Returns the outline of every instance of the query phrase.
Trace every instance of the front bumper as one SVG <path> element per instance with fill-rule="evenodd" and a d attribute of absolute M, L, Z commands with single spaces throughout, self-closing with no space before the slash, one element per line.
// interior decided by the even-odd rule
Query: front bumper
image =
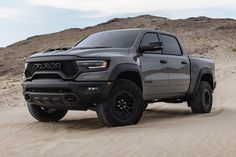
<path fill-rule="evenodd" d="M 42 106 L 55 108 L 68 109 L 78 109 L 85 110 L 90 107 L 92 104 L 100 101 L 107 97 L 110 91 L 112 86 L 112 82 L 81 82 L 69 81 L 65 81 L 58 79 L 38 79 L 40 80 L 26 81 L 22 83 L 23 90 L 23 94 L 27 102 L 37 105 Z"/>

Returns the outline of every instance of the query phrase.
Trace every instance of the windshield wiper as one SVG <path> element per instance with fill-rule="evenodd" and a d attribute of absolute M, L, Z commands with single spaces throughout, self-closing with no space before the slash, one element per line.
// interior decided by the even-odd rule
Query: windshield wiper
<path fill-rule="evenodd" d="M 111 48 L 113 47 L 105 46 L 97 46 L 95 47 L 78 47 L 76 48 L 83 49 L 90 49 L 103 48 Z"/>

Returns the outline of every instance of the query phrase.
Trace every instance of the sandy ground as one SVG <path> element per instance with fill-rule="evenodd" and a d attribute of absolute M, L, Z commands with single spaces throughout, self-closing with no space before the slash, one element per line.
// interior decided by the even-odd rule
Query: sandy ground
<path fill-rule="evenodd" d="M 29 114 L 22 99 L 20 92 L 20 85 L 19 81 L 1 81 L 0 92 L 0 154 L 1 157 L 18 156 L 42 156 L 46 157 L 57 156 L 113 156 L 132 156 L 141 157 L 148 156 L 187 157 L 192 156 L 203 157 L 207 156 L 216 157 L 236 157 L 236 73 L 236 60 L 233 61 L 217 63 L 217 77 L 218 83 L 216 91 L 214 95 L 215 98 L 213 111 L 209 114 L 202 114 L 196 115 L 191 113 L 190 109 L 186 107 L 186 103 L 180 104 L 171 104 L 157 103 L 149 106 L 138 125 L 124 127 L 108 128 L 101 124 L 94 112 L 69 112 L 62 121 L 54 123 L 41 123 L 34 120 Z"/>

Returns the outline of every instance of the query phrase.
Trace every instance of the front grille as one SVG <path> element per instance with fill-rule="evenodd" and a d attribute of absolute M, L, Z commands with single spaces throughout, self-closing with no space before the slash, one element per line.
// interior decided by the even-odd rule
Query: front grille
<path fill-rule="evenodd" d="M 60 75 L 56 74 L 35 74 L 33 78 L 34 79 L 61 79 Z"/>
<path fill-rule="evenodd" d="M 53 73 L 58 72 L 62 72 L 66 77 L 71 78 L 75 76 L 78 72 L 78 68 L 75 62 L 71 61 L 57 61 L 53 62 L 36 62 L 28 63 L 25 73 L 26 77 L 29 78 L 33 76 L 36 72 L 40 72 L 37 77 L 41 78 L 41 74 L 44 79 L 45 75 L 46 74 L 50 74 L 50 72 Z M 45 74 L 42 73 L 45 72 Z"/>

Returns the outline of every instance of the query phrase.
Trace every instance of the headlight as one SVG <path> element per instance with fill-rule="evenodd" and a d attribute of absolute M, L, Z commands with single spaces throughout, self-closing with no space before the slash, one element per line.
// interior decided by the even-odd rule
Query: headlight
<path fill-rule="evenodd" d="M 28 63 L 25 63 L 24 68 L 25 71 L 28 65 Z"/>
<path fill-rule="evenodd" d="M 28 63 L 25 63 L 24 67 L 24 71 L 22 75 L 22 81 L 25 81 L 26 79 L 25 73 L 28 65 Z"/>
<path fill-rule="evenodd" d="M 81 61 L 76 61 L 77 66 L 78 65 L 80 72 L 90 71 L 94 71 L 105 70 L 108 68 L 109 64 L 109 62 L 105 60 L 85 60 Z"/>

